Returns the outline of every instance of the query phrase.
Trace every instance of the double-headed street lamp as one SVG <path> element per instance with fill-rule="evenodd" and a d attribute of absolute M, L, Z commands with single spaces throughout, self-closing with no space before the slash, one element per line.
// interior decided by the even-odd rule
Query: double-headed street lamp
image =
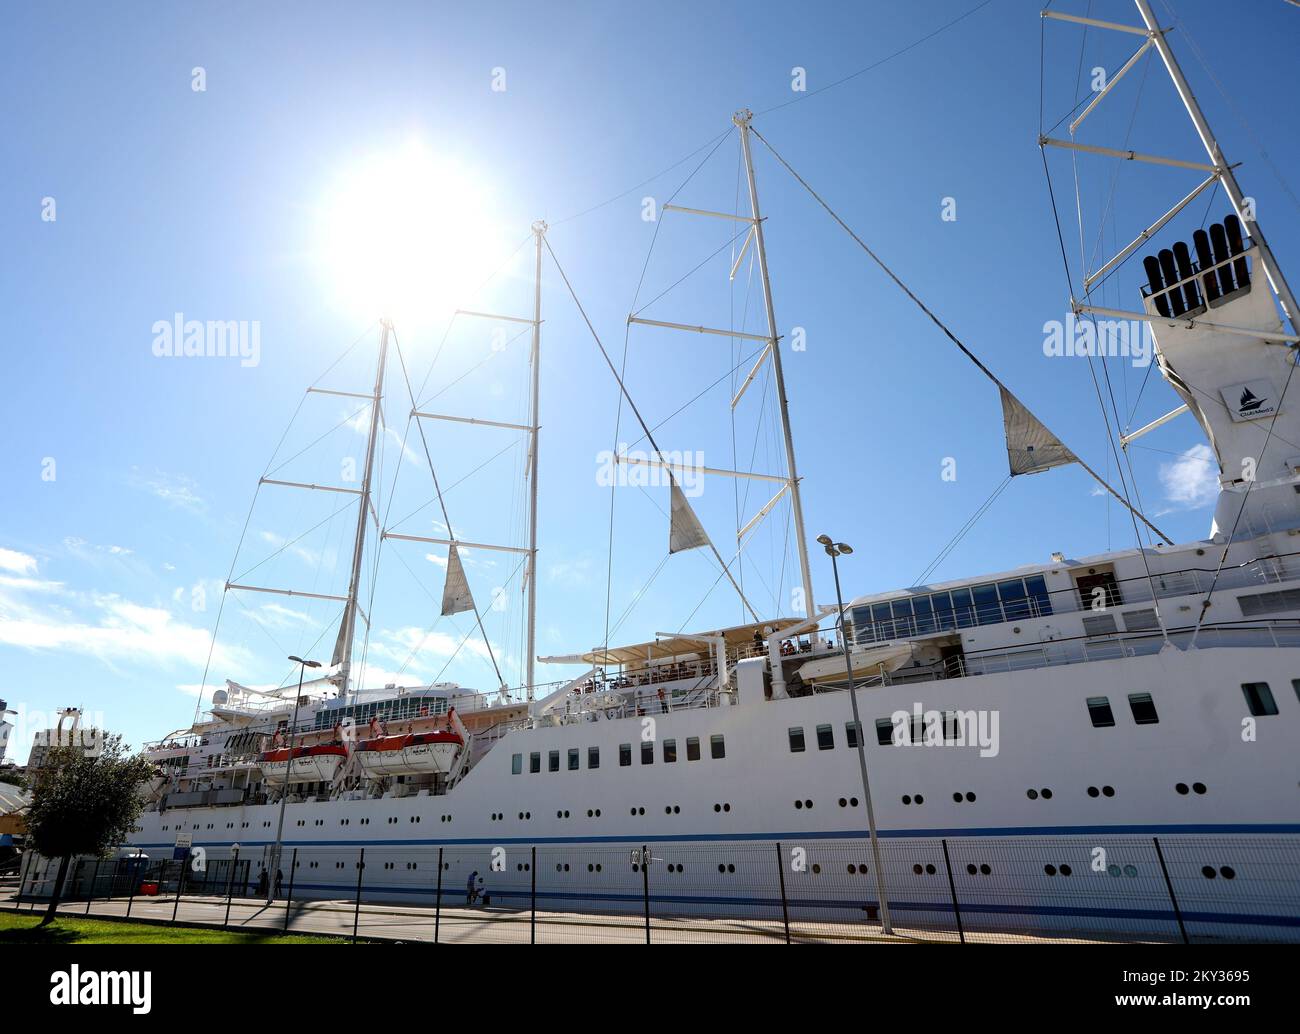
<path fill-rule="evenodd" d="M 845 543 L 835 542 L 827 535 L 823 534 L 816 538 L 831 558 L 839 617 L 839 634 L 845 661 L 861 778 L 875 872 L 875 879 L 880 905 L 882 929 L 885 934 L 892 934 L 892 927 L 884 883 L 881 858 L 865 755 L 865 737 L 858 706 L 848 638 L 845 632 L 846 620 L 838 573 L 837 557 L 853 553 L 852 547 Z"/>
<path fill-rule="evenodd" d="M 288 659 L 300 665 L 300 675 L 297 693 L 289 735 L 288 758 L 284 788 L 281 797 L 275 843 L 267 874 L 267 904 L 272 903 L 275 893 L 275 872 L 279 871 L 283 825 L 294 757 L 294 737 L 296 733 L 304 674 L 307 667 L 316 668 L 321 667 L 321 663 L 290 655 Z"/>

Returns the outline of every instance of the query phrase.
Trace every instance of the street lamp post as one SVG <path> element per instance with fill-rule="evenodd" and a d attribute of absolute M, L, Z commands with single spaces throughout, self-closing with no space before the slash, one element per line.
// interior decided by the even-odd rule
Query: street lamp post
<path fill-rule="evenodd" d="M 845 614 L 838 573 L 837 558 L 841 555 L 848 555 L 853 552 L 852 547 L 843 542 L 834 542 L 828 535 L 822 534 L 817 540 L 831 557 L 839 618 L 839 635 L 845 661 L 858 757 L 878 894 L 883 933 L 892 935 L 893 931 L 885 889 L 882 864 L 865 754 L 865 731 L 861 721 L 857 698 L 857 687 L 853 675 L 849 644 L 845 631 Z"/>
<path fill-rule="evenodd" d="M 275 844 L 269 863 L 267 875 L 267 905 L 272 903 L 275 891 L 274 873 L 278 870 L 282 846 L 282 835 L 285 812 L 294 758 L 294 739 L 296 732 L 300 704 L 302 697 L 302 687 L 306 667 L 320 668 L 320 662 L 307 660 L 291 655 L 288 659 L 300 665 L 300 677 L 290 730 L 285 783 L 281 796 Z"/>

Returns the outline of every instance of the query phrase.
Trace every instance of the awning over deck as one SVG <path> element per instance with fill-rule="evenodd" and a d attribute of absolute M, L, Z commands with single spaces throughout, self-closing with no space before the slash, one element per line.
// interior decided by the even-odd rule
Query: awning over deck
<path fill-rule="evenodd" d="M 756 631 L 764 641 L 771 635 L 779 635 L 783 629 L 803 624 L 804 618 L 778 618 L 769 621 L 740 625 L 714 631 L 660 637 L 650 642 L 622 646 L 596 647 L 583 654 L 538 657 L 539 662 L 548 663 L 571 664 L 641 666 L 651 663 L 709 653 L 713 648 L 712 640 L 719 636 L 724 637 L 728 650 L 753 645 Z"/>

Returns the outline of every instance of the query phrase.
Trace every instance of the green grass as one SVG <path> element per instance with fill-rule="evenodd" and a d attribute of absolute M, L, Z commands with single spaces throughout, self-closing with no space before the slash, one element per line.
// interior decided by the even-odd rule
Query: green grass
<path fill-rule="evenodd" d="M 229 931 L 196 927 L 163 925 L 135 922 L 60 917 L 43 929 L 39 928 L 40 916 L 39 912 L 32 914 L 0 913 L 0 944 L 181 944 L 337 944 L 346 943 L 343 939 L 325 936 L 287 935 L 270 931 Z"/>

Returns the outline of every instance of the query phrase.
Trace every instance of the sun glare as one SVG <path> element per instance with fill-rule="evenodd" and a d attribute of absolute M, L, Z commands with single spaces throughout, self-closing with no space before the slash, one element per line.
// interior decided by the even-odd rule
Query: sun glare
<path fill-rule="evenodd" d="M 489 275 L 506 250 L 505 237 L 484 179 L 454 160 L 440 156 L 422 144 L 409 144 L 401 150 L 365 159 L 339 177 L 329 189 L 323 205 L 322 226 L 327 289 L 333 299 L 355 317 L 373 319 L 386 316 L 405 328 L 438 320 L 453 309 L 468 302 L 470 293 Z"/>

